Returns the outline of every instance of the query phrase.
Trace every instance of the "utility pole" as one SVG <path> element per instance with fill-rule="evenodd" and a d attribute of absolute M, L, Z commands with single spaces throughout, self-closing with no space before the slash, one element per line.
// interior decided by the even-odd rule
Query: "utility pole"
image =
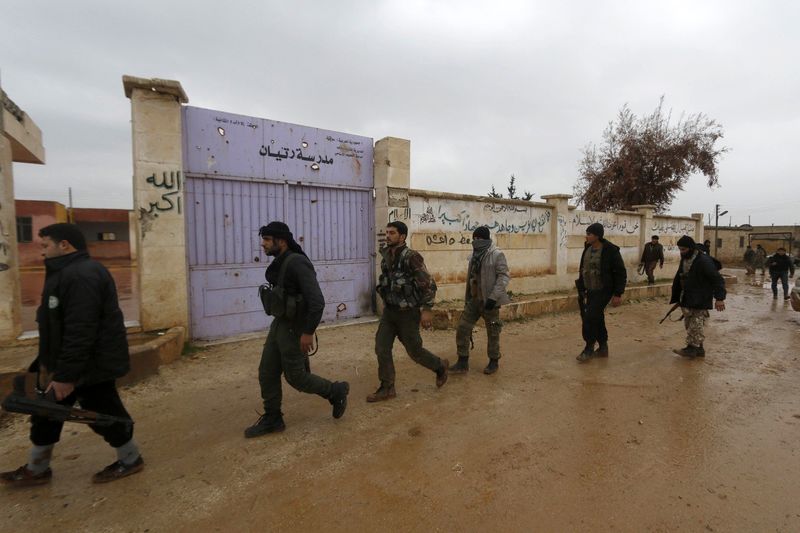
<path fill-rule="evenodd" d="M 728 213 L 727 210 L 720 212 L 720 205 L 716 203 L 715 209 L 715 213 L 716 219 L 715 217 L 714 248 L 714 257 L 718 256 L 717 255 L 718 241 L 718 233 L 719 217 L 724 215 Z"/>

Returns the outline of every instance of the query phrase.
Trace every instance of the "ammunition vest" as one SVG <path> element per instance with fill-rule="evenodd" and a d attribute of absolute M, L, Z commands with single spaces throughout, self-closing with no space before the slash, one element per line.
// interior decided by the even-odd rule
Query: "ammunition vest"
<path fill-rule="evenodd" d="M 303 313 L 303 308 L 304 300 L 302 294 L 289 294 L 286 290 L 284 286 L 286 272 L 289 265 L 297 254 L 290 252 L 284 259 L 279 269 L 278 277 L 276 285 L 264 284 L 259 287 L 259 296 L 266 314 L 276 318 L 295 319 Z"/>
<path fill-rule="evenodd" d="M 421 298 L 410 268 L 409 259 L 411 250 L 406 246 L 395 261 L 394 269 L 390 268 L 385 254 L 382 259 L 381 266 L 382 273 L 380 276 L 377 291 L 382 298 L 386 305 L 403 309 L 419 308 Z"/>

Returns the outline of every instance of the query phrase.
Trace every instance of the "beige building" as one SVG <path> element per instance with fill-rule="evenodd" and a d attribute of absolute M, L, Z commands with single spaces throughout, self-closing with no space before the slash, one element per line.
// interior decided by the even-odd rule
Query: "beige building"
<path fill-rule="evenodd" d="M 705 238 L 711 241 L 711 251 L 724 265 L 741 264 L 747 246 L 750 245 L 755 249 L 759 243 L 770 255 L 774 253 L 778 247 L 783 247 L 796 257 L 800 255 L 800 226 L 755 226 L 744 225 L 736 227 L 723 227 L 705 226 Z M 716 239 L 716 253 L 715 250 L 715 237 Z"/>

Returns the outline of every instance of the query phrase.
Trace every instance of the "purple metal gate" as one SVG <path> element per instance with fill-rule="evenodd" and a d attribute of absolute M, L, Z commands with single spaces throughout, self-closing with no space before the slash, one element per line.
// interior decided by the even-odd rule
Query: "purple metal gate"
<path fill-rule="evenodd" d="M 372 314 L 373 264 L 372 139 L 195 108 L 185 107 L 184 130 L 186 181 L 186 223 L 190 288 L 192 333 L 194 338 L 215 338 L 265 329 L 269 322 L 257 297 L 257 287 L 264 282 L 264 271 L 269 261 L 260 246 L 259 227 L 274 219 L 286 222 L 314 264 L 326 302 L 323 322 Z"/>

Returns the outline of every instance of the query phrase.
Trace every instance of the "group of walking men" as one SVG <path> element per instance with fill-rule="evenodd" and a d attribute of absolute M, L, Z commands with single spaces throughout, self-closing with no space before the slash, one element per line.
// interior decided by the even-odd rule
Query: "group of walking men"
<path fill-rule="evenodd" d="M 795 266 L 792 256 L 789 255 L 784 247 L 779 247 L 773 255 L 768 257 L 765 249 L 758 243 L 755 250 L 749 244 L 743 257 L 747 275 L 754 275 L 757 269 L 761 269 L 762 276 L 765 275 L 765 270 L 769 270 L 771 281 L 771 288 L 773 295 L 773 299 L 778 299 L 778 282 L 780 282 L 783 290 L 783 296 L 786 301 L 791 299 L 788 279 L 795 275 Z"/>
<path fill-rule="evenodd" d="M 130 366 L 125 328 L 113 278 L 104 266 L 89 258 L 85 239 L 75 224 L 54 224 L 39 231 L 47 274 L 37 317 L 40 335 L 39 354 L 29 370 L 44 385 L 40 393 L 67 407 L 79 402 L 83 408 L 131 420 L 117 392 L 115 380 L 126 374 Z M 393 344 L 397 338 L 414 361 L 434 372 L 436 387 L 443 387 L 450 374 L 468 373 L 473 326 L 482 318 L 486 324 L 488 363 L 483 372 L 488 375 L 498 372 L 500 359 L 501 307 L 510 302 L 507 291 L 510 275 L 506 257 L 492 240 L 489 228 L 482 225 L 473 231 L 465 285 L 465 304 L 456 333 L 457 360 L 453 365 L 424 348 L 419 327 L 432 328 L 436 283 L 427 270 L 422 255 L 407 246 L 408 228 L 402 221 L 387 224 L 377 291 L 384 305 L 375 339 L 379 387 L 365 399 L 371 403 L 396 398 Z M 265 253 L 275 258 L 264 272 L 267 283 L 259 289 L 265 311 L 273 317 L 262 353 L 258 374 L 264 411 L 256 423 L 244 430 L 247 438 L 283 431 L 281 374 L 295 390 L 318 395 L 330 402 L 334 419 L 345 415 L 350 385 L 345 381 L 331 381 L 311 372 L 309 360 L 325 303 L 313 265 L 285 223 L 276 221 L 260 228 L 261 245 Z M 628 280 L 619 247 L 604 238 L 604 226 L 595 222 L 586 228 L 586 242 L 580 262 L 578 285 L 584 346 L 577 359 L 581 362 L 609 356 L 608 337 L 604 314 L 606 305 L 619 306 Z M 672 301 L 682 308 L 687 335 L 687 346 L 674 352 L 689 358 L 704 356 L 703 328 L 710 309 L 724 310 L 725 284 L 711 258 L 686 235 L 677 242 L 682 259 L 673 283 Z M 29 461 L 17 470 L 0 474 L 0 482 L 13 486 L 44 485 L 51 481 L 50 459 L 64 422 L 33 415 L 30 434 L 32 445 Z M 133 436 L 133 423 L 89 426 L 116 450 L 117 460 L 94 476 L 95 483 L 111 481 L 142 471 L 144 463 Z M 642 257 L 650 282 L 656 263 L 663 265 L 663 250 L 655 235 Z"/>

